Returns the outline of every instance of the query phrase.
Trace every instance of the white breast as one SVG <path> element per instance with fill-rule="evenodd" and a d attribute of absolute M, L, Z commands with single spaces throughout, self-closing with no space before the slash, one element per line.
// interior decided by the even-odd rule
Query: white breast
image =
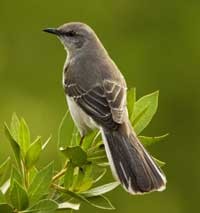
<path fill-rule="evenodd" d="M 66 96 L 69 109 L 70 112 L 73 120 L 81 135 L 82 136 L 83 136 L 91 129 L 92 129 L 98 128 L 98 126 L 94 120 L 83 111 L 71 97 L 67 96 Z"/>

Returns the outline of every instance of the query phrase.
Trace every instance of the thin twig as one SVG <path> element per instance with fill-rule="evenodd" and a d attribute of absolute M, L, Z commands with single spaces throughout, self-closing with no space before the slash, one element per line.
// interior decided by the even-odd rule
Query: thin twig
<path fill-rule="evenodd" d="M 63 187 L 56 184 L 52 183 L 51 186 L 58 191 L 62 192 L 66 192 L 66 189 Z"/>
<path fill-rule="evenodd" d="M 66 159 L 65 165 L 64 163 L 63 169 L 59 172 L 52 178 L 52 182 L 56 181 L 58 179 L 64 175 L 67 170 L 68 159 L 67 161 Z"/>
<path fill-rule="evenodd" d="M 64 175 L 67 170 L 67 168 L 65 168 L 63 169 L 55 175 L 52 179 L 53 183 L 55 181 Z"/>

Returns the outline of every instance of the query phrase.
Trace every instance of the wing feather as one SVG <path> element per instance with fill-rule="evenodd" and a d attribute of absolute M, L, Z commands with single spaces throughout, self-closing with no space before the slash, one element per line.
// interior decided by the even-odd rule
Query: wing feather
<path fill-rule="evenodd" d="M 108 102 L 111 110 L 112 116 L 114 121 L 118 123 L 123 123 L 126 113 L 126 87 L 114 81 L 106 80 L 104 82 L 104 86 L 107 99 Z"/>
<path fill-rule="evenodd" d="M 104 92 L 104 88 L 98 85 L 97 85 L 92 88 L 88 90 L 84 90 L 84 89 L 80 87 L 80 85 L 75 84 L 71 86 L 64 89 L 70 97 L 73 97 L 76 102 L 88 115 L 92 117 L 94 121 L 103 126 L 109 128 L 117 128 L 117 124 L 113 121 L 111 112 L 110 107 L 107 100 Z"/>
<path fill-rule="evenodd" d="M 119 124 L 124 121 L 124 116 L 126 109 L 126 88 L 115 82 L 107 80 L 106 79 L 102 85 L 94 85 L 91 89 L 87 90 L 83 88 L 78 84 L 74 83 L 68 84 L 70 85 L 65 85 L 65 91 L 67 92 L 68 96 L 73 97 L 76 102 L 88 115 L 92 117 L 94 121 L 103 126 L 109 128 L 114 129 L 118 128 Z"/>

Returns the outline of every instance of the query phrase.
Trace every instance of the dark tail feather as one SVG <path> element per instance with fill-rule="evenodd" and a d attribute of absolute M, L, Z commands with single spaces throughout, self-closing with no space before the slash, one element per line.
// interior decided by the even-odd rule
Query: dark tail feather
<path fill-rule="evenodd" d="M 110 162 L 112 171 L 114 176 L 120 181 L 123 186 L 129 193 L 134 194 L 140 194 L 149 192 L 154 191 L 161 191 L 165 189 L 166 179 L 163 173 L 159 167 L 155 163 L 151 157 L 140 142 L 131 129 L 131 133 L 129 135 L 123 130 L 119 128 L 117 131 L 111 131 L 106 129 L 102 129 L 102 133 L 105 146 L 108 158 Z"/>

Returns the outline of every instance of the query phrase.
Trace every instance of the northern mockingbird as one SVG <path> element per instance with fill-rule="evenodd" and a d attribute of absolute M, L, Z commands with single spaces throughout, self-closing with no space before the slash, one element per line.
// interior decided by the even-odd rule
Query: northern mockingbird
<path fill-rule="evenodd" d="M 74 22 L 65 24 L 57 28 L 48 28 L 43 31 L 55 34 L 63 44 L 67 52 L 67 58 L 64 66 L 63 77 L 63 84 L 70 112 L 74 122 L 83 138 L 89 130 L 96 128 L 100 129 L 107 155 L 113 174 L 121 183 L 125 189 L 132 194 L 140 194 L 153 191 L 161 191 L 165 189 L 166 179 L 163 173 L 145 149 L 138 139 L 133 129 L 129 120 L 126 104 L 126 94 L 127 88 L 125 80 L 118 68 L 112 60 L 93 30 L 87 25 L 83 23 Z"/>

